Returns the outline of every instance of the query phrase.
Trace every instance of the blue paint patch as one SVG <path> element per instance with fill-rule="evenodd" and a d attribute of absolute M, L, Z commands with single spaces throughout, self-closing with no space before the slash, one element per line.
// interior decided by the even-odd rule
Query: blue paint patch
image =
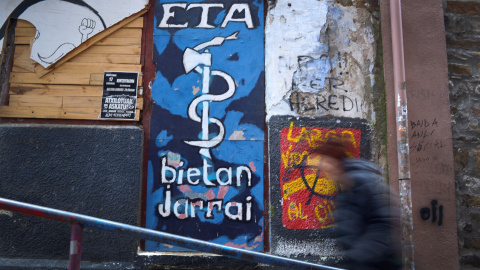
<path fill-rule="evenodd" d="M 169 140 L 173 139 L 173 136 L 168 136 L 168 134 L 167 130 L 163 130 L 157 135 L 156 139 L 156 143 L 157 147 L 161 147 L 159 148 L 166 146 L 168 144 Z"/>
<path fill-rule="evenodd" d="M 325 86 L 330 83 L 325 80 L 329 79 L 330 73 L 331 68 L 330 59 L 327 55 L 323 55 L 319 58 L 315 58 L 308 56 L 299 56 L 298 59 L 299 66 L 297 70 L 293 73 L 293 86 L 296 91 L 302 92 L 306 92 L 317 93 L 321 91 L 325 91 Z"/>
<path fill-rule="evenodd" d="M 334 6 L 333 7 L 329 6 L 329 11 L 330 15 L 332 18 L 333 19 L 337 21 L 340 21 L 343 15 L 340 9 Z"/>
<path fill-rule="evenodd" d="M 225 11 L 221 11 L 223 12 L 220 12 L 215 21 L 216 24 L 219 25 L 223 22 L 222 21 L 226 14 L 225 15 Z"/>

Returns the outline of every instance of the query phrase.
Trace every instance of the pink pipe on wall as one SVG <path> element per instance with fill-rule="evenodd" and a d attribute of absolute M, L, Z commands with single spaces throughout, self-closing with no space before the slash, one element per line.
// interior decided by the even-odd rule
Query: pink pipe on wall
<path fill-rule="evenodd" d="M 392 35 L 393 73 L 396 111 L 395 120 L 396 124 L 398 167 L 399 189 L 399 195 L 401 203 L 402 253 L 402 259 L 403 269 L 415 269 L 414 260 L 413 224 L 412 215 L 412 204 L 410 170 L 410 162 L 408 138 L 408 114 L 407 105 L 406 84 L 402 25 L 401 0 L 390 0 L 391 31 Z"/>

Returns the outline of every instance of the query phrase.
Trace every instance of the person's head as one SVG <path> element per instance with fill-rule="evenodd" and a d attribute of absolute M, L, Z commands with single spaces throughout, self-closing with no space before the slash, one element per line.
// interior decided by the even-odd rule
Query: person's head
<path fill-rule="evenodd" d="M 346 149 L 344 144 L 342 140 L 338 138 L 334 137 L 332 138 L 328 138 L 326 142 L 323 144 L 313 149 L 313 153 L 324 157 L 327 156 L 337 160 L 340 161 L 348 157 Z"/>
<path fill-rule="evenodd" d="M 329 138 L 326 143 L 312 150 L 312 154 L 316 156 L 320 156 L 320 161 L 318 164 L 319 169 L 324 171 L 335 181 L 339 181 L 342 174 L 343 174 L 342 161 L 349 156 L 347 156 L 345 147 L 342 141 L 338 138 Z"/>

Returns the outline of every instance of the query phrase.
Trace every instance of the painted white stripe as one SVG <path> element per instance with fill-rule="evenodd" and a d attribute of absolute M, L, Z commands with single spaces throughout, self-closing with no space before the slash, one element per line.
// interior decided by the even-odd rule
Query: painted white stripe
<path fill-rule="evenodd" d="M 77 241 L 75 240 L 71 241 L 70 242 L 70 255 L 75 255 L 79 252 L 78 251 Z"/>

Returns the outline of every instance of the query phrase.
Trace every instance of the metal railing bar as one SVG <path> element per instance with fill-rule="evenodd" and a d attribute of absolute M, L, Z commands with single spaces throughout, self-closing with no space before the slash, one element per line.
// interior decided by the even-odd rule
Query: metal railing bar
<path fill-rule="evenodd" d="M 69 223 L 77 223 L 85 227 L 93 227 L 108 231 L 131 234 L 143 239 L 177 246 L 194 250 L 221 255 L 237 259 L 275 266 L 302 269 L 313 269 L 344 270 L 339 268 L 302 261 L 274 255 L 246 250 L 222 245 L 205 241 L 139 227 L 112 221 L 60 210 L 21 202 L 2 198 L 0 198 L 0 209 L 3 209 L 33 216 Z"/>

